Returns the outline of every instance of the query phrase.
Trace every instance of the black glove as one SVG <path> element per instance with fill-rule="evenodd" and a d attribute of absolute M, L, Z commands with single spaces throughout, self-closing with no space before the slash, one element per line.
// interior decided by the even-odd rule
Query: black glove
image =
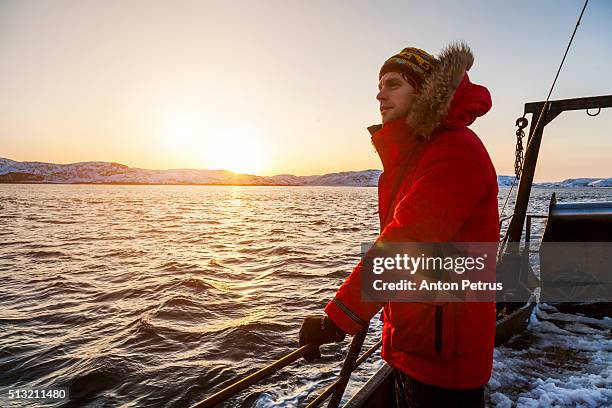
<path fill-rule="evenodd" d="M 334 342 L 339 342 L 345 339 L 346 333 L 339 329 L 327 315 L 323 316 L 307 316 L 304 320 L 300 329 L 299 336 L 299 347 L 308 344 L 318 345 Z M 312 362 L 316 359 L 321 357 L 319 348 L 318 347 L 311 352 L 304 355 L 304 359 L 309 362 Z"/>

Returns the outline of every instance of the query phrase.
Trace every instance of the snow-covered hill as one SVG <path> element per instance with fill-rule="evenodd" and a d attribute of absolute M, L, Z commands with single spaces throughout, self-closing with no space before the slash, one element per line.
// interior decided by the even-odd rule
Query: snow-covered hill
<path fill-rule="evenodd" d="M 612 187 L 612 178 L 578 178 L 574 179 L 568 179 L 558 182 L 554 182 L 538 183 L 537 185 L 540 187 L 551 188 L 555 188 L 590 187 Z"/>
<path fill-rule="evenodd" d="M 133 168 L 118 163 L 104 162 L 83 162 L 68 164 L 58 164 L 38 162 L 20 162 L 0 157 L 0 182 L 68 183 L 127 184 L 221 184 L 244 185 L 301 185 L 324 186 L 377 186 L 381 170 L 374 169 L 307 176 L 297 176 L 289 174 L 283 174 L 272 176 L 261 176 L 235 173 L 225 170 L 205 170 L 183 169 L 157 170 Z M 537 187 L 612 187 L 612 179 L 581 178 L 579 179 L 570 179 L 559 182 L 537 183 Z M 515 177 L 500 175 L 498 179 L 499 186 L 511 186 Z"/>
<path fill-rule="evenodd" d="M 263 185 L 317 185 L 376 186 L 381 170 L 373 170 L 358 171 L 309 176 L 297 176 L 289 174 L 282 174 L 269 177 L 235 173 L 225 170 L 204 170 L 184 169 L 154 170 L 129 167 L 118 163 L 98 162 L 83 162 L 68 164 L 59 164 L 36 162 L 20 162 L 0 157 L 0 182 L 73 183 L 96 183 L 105 184 L 109 183 L 126 184 L 210 184 Z"/>
<path fill-rule="evenodd" d="M 0 157 L 0 182 L 30 182 L 53 183 L 81 183 L 170 184 L 275 184 L 275 180 L 271 178 L 245 174 L 238 174 L 223 170 L 202 170 L 184 169 L 156 170 L 133 168 L 117 163 L 99 162 L 83 162 L 68 164 L 59 164 L 35 162 L 20 162 Z M 279 184 L 292 184 L 287 180 L 279 179 Z"/>
<path fill-rule="evenodd" d="M 501 175 L 497 177 L 499 186 L 512 186 L 514 182 L 515 178 L 514 176 L 507 176 Z M 518 180 L 517 180 L 515 185 L 518 185 Z"/>
<path fill-rule="evenodd" d="M 370 169 L 370 170 L 331 173 L 319 176 L 310 176 L 314 178 L 308 180 L 306 184 L 311 185 L 338 186 L 377 186 L 379 177 L 381 173 L 381 170 Z"/>

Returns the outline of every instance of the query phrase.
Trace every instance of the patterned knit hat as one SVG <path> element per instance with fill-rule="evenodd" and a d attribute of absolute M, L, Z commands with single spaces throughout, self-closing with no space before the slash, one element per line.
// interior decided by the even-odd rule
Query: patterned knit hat
<path fill-rule="evenodd" d="M 413 86 L 417 89 L 421 87 L 426 76 L 431 73 L 433 69 L 437 66 L 438 62 L 436 58 L 423 50 L 416 48 L 411 47 L 403 49 L 400 53 L 393 56 L 386 60 L 380 70 L 379 79 L 387 72 L 398 72 L 408 74 L 406 75 L 411 81 Z"/>

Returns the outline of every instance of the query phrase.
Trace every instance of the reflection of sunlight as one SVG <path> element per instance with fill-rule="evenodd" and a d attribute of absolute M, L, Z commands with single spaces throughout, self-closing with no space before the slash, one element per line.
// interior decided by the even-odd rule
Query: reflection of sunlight
<path fill-rule="evenodd" d="M 233 205 L 234 206 L 243 206 L 242 188 L 239 186 L 232 186 L 230 192 L 230 200 L 228 200 L 228 203 Z"/>
<path fill-rule="evenodd" d="M 255 309 L 246 316 L 242 316 L 231 320 L 222 321 L 216 324 L 207 323 L 202 333 L 216 333 L 228 329 L 260 323 L 267 320 L 273 313 L 273 309 L 270 307 L 261 307 Z M 253 301 L 250 296 L 247 301 Z"/>

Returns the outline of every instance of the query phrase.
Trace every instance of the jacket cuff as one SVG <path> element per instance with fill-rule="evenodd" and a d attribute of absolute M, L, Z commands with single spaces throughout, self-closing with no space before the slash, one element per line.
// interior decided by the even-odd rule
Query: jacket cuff
<path fill-rule="evenodd" d="M 325 312 L 337 327 L 349 334 L 354 335 L 362 329 L 368 326 L 368 323 L 362 319 L 349 309 L 336 297 L 328 303 L 324 310 Z"/>

